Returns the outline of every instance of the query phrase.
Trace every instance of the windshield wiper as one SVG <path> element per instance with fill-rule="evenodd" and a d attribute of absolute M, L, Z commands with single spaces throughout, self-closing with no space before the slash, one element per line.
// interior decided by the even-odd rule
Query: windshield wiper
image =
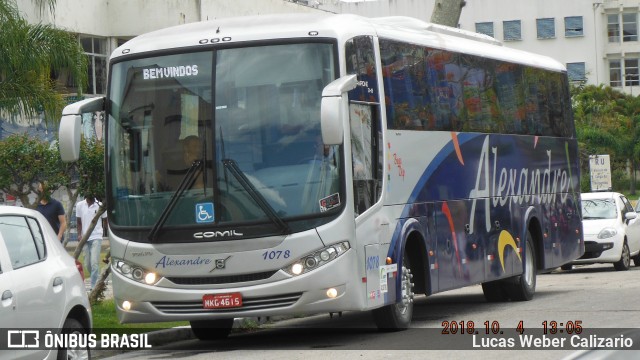
<path fill-rule="evenodd" d="M 178 187 L 161 214 L 157 222 L 155 223 L 148 236 L 149 242 L 155 242 L 158 233 L 162 228 L 166 222 L 170 213 L 174 209 L 179 197 L 188 189 L 190 188 L 197 177 L 202 173 L 204 161 L 200 160 L 195 160 L 190 167 Z"/>
<path fill-rule="evenodd" d="M 237 179 L 240 184 L 270 219 L 282 232 L 282 234 L 290 234 L 291 232 L 288 225 L 281 219 L 273 208 L 262 195 L 247 178 L 234 160 L 230 159 L 222 159 L 222 163 L 227 170 Z"/>

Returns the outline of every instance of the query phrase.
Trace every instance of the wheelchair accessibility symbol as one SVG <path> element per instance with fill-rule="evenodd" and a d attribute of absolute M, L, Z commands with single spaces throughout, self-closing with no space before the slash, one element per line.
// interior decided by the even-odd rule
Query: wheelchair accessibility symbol
<path fill-rule="evenodd" d="M 214 208 L 213 203 L 200 203 L 196 204 L 195 213 L 196 223 L 210 223 L 214 222 Z"/>

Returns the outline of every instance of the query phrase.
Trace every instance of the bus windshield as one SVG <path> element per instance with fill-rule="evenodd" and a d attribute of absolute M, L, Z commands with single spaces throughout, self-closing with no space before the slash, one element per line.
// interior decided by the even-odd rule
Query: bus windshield
<path fill-rule="evenodd" d="M 285 220 L 319 214 L 340 208 L 342 155 L 339 146 L 327 146 L 322 143 L 320 127 L 320 103 L 322 89 L 335 78 L 333 43 L 302 43 L 225 49 L 141 58 L 114 63 L 111 72 L 107 155 L 111 220 L 114 226 L 150 228 L 184 226 L 208 226 L 250 223 L 268 223 L 281 230 L 288 229 Z"/>

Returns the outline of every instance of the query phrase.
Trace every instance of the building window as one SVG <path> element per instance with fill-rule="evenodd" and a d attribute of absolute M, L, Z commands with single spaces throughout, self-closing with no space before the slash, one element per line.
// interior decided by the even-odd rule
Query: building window
<path fill-rule="evenodd" d="M 503 21 L 503 36 L 505 41 L 513 41 L 522 39 L 521 30 L 521 20 L 514 20 L 510 21 Z"/>
<path fill-rule="evenodd" d="M 84 91 L 87 94 L 106 94 L 107 70 L 107 42 L 105 38 L 87 37 L 80 37 L 80 42 L 89 60 L 88 67 L 88 84 Z"/>
<path fill-rule="evenodd" d="M 577 63 L 567 63 L 567 70 L 568 76 L 570 81 L 585 81 L 586 79 L 585 63 L 583 62 L 579 62 Z"/>
<path fill-rule="evenodd" d="M 479 33 L 494 37 L 494 29 L 493 22 L 482 22 L 480 23 L 476 23 L 475 26 L 476 28 L 476 32 Z"/>
<path fill-rule="evenodd" d="M 620 87 L 622 86 L 622 82 L 621 61 L 619 60 L 610 60 L 609 62 L 610 74 L 610 86 L 613 87 Z"/>
<path fill-rule="evenodd" d="M 555 38 L 555 18 L 543 18 L 536 20 L 537 32 L 537 39 L 546 39 Z"/>
<path fill-rule="evenodd" d="M 620 25 L 618 21 L 618 14 L 611 14 L 607 16 L 608 22 L 607 28 L 608 34 L 608 40 L 610 43 L 614 43 L 619 42 Z"/>
<path fill-rule="evenodd" d="M 565 17 L 564 21 L 565 23 L 565 37 L 572 37 L 583 36 L 583 20 L 582 16 L 572 16 L 570 17 Z"/>
<path fill-rule="evenodd" d="M 638 41 L 638 30 L 637 17 L 637 13 L 622 13 L 623 25 L 623 42 Z"/>
<path fill-rule="evenodd" d="M 637 59 L 625 59 L 625 70 L 624 74 L 625 80 L 625 86 L 636 86 L 640 85 L 639 73 L 640 74 L 638 66 L 639 60 Z"/>
<path fill-rule="evenodd" d="M 620 38 L 624 42 L 638 41 L 638 18 L 636 12 L 629 13 L 615 14 L 610 14 L 607 16 L 608 22 L 607 29 L 609 42 L 612 43 L 620 42 Z"/>

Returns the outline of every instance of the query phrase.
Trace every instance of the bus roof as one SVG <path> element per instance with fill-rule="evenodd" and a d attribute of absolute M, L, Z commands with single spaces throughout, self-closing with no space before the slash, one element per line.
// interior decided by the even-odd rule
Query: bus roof
<path fill-rule="evenodd" d="M 285 14 L 249 16 L 218 19 L 175 26 L 143 34 L 127 42 L 112 53 L 112 59 L 127 55 L 166 50 L 210 45 L 214 43 L 236 43 L 250 41 L 321 37 L 326 38 L 334 38 L 344 41 L 359 35 L 368 35 L 408 42 L 433 48 L 443 49 L 557 71 L 565 71 L 565 66 L 549 57 L 509 48 L 503 47 L 501 42 L 488 36 L 454 28 L 428 23 L 414 18 L 401 16 L 370 18 L 349 14 L 327 14 Z"/>

